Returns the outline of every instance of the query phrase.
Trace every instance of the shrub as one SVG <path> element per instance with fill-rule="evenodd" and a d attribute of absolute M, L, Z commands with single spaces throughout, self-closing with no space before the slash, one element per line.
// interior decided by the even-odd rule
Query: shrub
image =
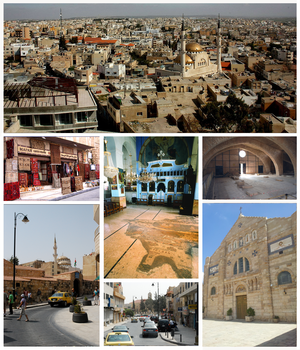
<path fill-rule="evenodd" d="M 227 316 L 232 316 L 232 309 L 231 307 L 228 311 L 227 309 Z"/>
<path fill-rule="evenodd" d="M 247 316 L 255 316 L 255 312 L 253 308 L 251 308 L 251 307 L 247 309 Z"/>

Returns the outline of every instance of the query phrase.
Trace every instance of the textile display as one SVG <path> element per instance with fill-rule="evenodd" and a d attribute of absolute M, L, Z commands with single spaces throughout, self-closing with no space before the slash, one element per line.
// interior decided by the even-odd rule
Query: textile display
<path fill-rule="evenodd" d="M 14 159 L 6 159 L 5 164 L 6 165 L 5 168 L 6 172 L 17 172 L 18 170 L 18 163 L 17 158 L 12 158 Z"/>
<path fill-rule="evenodd" d="M 78 191 L 83 189 L 82 177 L 81 176 L 77 176 L 76 178 L 75 176 L 75 190 Z"/>
<path fill-rule="evenodd" d="M 38 173 L 38 162 L 36 158 L 32 158 L 30 159 L 31 161 L 31 172 L 34 174 Z"/>
<path fill-rule="evenodd" d="M 19 198 L 20 198 L 19 183 L 17 182 L 13 182 L 15 183 L 5 183 L 4 186 L 4 201 L 8 201 L 15 200 Z"/>
<path fill-rule="evenodd" d="M 84 164 L 85 174 L 85 179 L 89 179 L 90 165 L 88 164 Z"/>
<path fill-rule="evenodd" d="M 5 175 L 5 183 L 13 183 L 18 181 L 18 173 L 16 172 L 6 172 Z"/>
<path fill-rule="evenodd" d="M 30 162 L 30 158 L 28 157 L 19 157 L 19 170 L 22 171 L 31 171 Z"/>
<path fill-rule="evenodd" d="M 33 186 L 41 186 L 40 180 L 36 179 L 34 179 L 33 182 Z"/>
<path fill-rule="evenodd" d="M 61 158 L 60 147 L 59 145 L 51 144 L 50 143 L 51 160 L 51 164 L 56 165 L 60 165 L 61 163 Z"/>
<path fill-rule="evenodd" d="M 63 195 L 71 193 L 71 181 L 70 177 L 66 177 L 68 178 L 61 178 L 62 193 Z"/>
<path fill-rule="evenodd" d="M 36 149 L 45 150 L 45 145 L 44 141 L 36 139 L 30 139 L 31 148 Z"/>
<path fill-rule="evenodd" d="M 28 187 L 32 186 L 33 184 L 33 174 L 28 174 Z"/>
<path fill-rule="evenodd" d="M 95 174 L 96 172 L 96 179 L 99 179 L 100 177 L 100 171 L 96 171 Z"/>
<path fill-rule="evenodd" d="M 25 187 L 28 187 L 28 177 L 27 173 L 19 173 L 19 184 L 21 188 L 21 186 Z"/>
<path fill-rule="evenodd" d="M 7 155 L 7 159 L 10 159 L 14 157 L 14 139 L 12 139 L 7 141 L 6 140 Z"/>
<path fill-rule="evenodd" d="M 76 191 L 75 186 L 75 177 L 71 177 L 71 192 L 75 192 Z"/>
<path fill-rule="evenodd" d="M 90 171 L 89 178 L 91 180 L 96 180 L 96 171 Z"/>
<path fill-rule="evenodd" d="M 78 159 L 79 163 L 82 163 L 83 161 L 83 156 L 82 152 L 78 152 Z"/>

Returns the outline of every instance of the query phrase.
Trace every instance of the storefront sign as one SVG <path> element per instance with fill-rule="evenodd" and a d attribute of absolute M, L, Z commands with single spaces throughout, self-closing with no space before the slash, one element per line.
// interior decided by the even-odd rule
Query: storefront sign
<path fill-rule="evenodd" d="M 189 306 L 188 304 L 188 309 L 191 310 L 197 309 L 197 304 L 190 304 Z"/>
<path fill-rule="evenodd" d="M 65 158 L 75 160 L 77 160 L 77 155 L 64 153 L 62 153 L 60 154 L 61 158 Z"/>
<path fill-rule="evenodd" d="M 22 146 L 18 146 L 18 153 L 23 153 L 32 155 L 49 156 L 50 156 L 50 151 L 46 150 L 36 149 L 31 148 Z"/>
<path fill-rule="evenodd" d="M 182 307 L 178 307 L 178 312 L 181 312 L 182 311 Z"/>
<path fill-rule="evenodd" d="M 31 148 L 34 149 L 45 150 L 45 143 L 43 141 L 35 139 L 30 139 Z"/>

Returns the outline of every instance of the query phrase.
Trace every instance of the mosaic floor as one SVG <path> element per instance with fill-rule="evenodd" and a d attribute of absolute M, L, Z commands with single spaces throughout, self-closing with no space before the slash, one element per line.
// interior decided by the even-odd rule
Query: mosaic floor
<path fill-rule="evenodd" d="M 106 278 L 198 278 L 198 217 L 179 215 L 178 209 L 163 207 L 154 207 L 139 205 L 130 205 L 121 212 L 112 215 L 105 218 L 104 223 L 104 270 Z"/>

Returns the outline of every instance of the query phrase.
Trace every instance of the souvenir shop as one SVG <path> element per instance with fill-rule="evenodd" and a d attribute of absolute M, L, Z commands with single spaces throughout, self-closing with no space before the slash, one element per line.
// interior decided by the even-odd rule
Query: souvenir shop
<path fill-rule="evenodd" d="M 97 169 L 99 179 L 99 165 L 91 164 L 92 157 L 91 146 L 82 144 L 56 137 L 33 138 L 19 137 L 8 139 L 4 144 L 4 150 L 6 154 L 4 167 L 5 175 L 5 200 L 13 200 L 19 198 L 18 187 L 20 192 L 40 189 L 53 188 L 58 188 L 62 186 L 62 179 L 67 178 L 71 178 L 70 185 L 75 192 L 75 177 L 81 177 L 81 183 L 84 181 L 97 178 Z"/>

